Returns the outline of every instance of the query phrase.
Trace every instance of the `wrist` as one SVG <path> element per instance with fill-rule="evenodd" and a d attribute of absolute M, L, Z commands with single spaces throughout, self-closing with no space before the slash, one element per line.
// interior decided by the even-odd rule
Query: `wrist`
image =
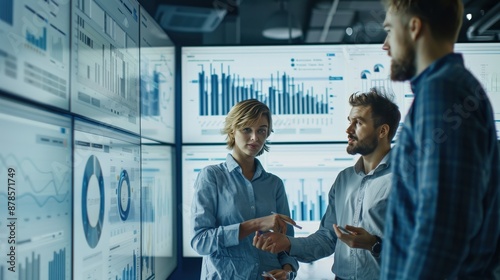
<path fill-rule="evenodd" d="M 288 272 L 293 271 L 293 267 L 289 264 L 284 264 L 286 265 L 283 265 L 282 269 Z"/>
<path fill-rule="evenodd" d="M 291 244 L 290 240 L 288 236 L 286 236 L 286 239 L 287 245 L 285 249 L 286 253 L 290 253 L 291 248 Z"/>
<path fill-rule="evenodd" d="M 372 246 L 370 251 L 373 256 L 377 258 L 380 257 L 381 252 L 382 248 L 382 240 L 379 236 L 375 235 L 374 236 L 376 240 L 374 244 Z"/>

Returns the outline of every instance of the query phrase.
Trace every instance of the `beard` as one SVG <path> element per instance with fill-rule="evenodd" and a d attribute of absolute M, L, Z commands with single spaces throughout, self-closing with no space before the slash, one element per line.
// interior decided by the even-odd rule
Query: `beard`
<path fill-rule="evenodd" d="M 415 58 L 416 56 L 414 47 L 410 44 L 408 38 L 402 47 L 404 51 L 401 59 L 392 59 L 391 64 L 391 73 L 390 78 L 394 81 L 405 81 L 409 80 L 416 75 L 416 71 Z"/>
<path fill-rule="evenodd" d="M 375 150 L 378 145 L 378 139 L 376 135 L 373 135 L 373 136 L 366 139 L 360 140 L 356 137 L 353 135 L 350 136 L 357 141 L 352 145 L 348 145 L 346 149 L 347 153 L 352 155 L 359 154 L 363 156 L 370 154 Z"/>

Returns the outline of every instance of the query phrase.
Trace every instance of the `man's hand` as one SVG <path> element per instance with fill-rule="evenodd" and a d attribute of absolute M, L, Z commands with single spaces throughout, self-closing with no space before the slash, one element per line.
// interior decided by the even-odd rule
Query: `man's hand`
<path fill-rule="evenodd" d="M 275 232 L 286 234 L 287 230 L 287 225 L 284 221 L 283 217 L 280 215 L 276 214 L 271 215 L 255 219 L 257 220 L 259 225 L 259 229 L 258 230 L 262 232 L 266 232 L 270 230 L 272 230 Z"/>
<path fill-rule="evenodd" d="M 284 251 L 289 252 L 290 248 L 290 243 L 286 235 L 280 233 L 274 232 L 268 232 L 263 234 L 256 232 L 253 240 L 253 244 L 255 247 L 264 251 L 270 252 L 275 254 Z"/>
<path fill-rule="evenodd" d="M 334 223 L 333 228 L 339 240 L 345 243 L 352 248 L 358 248 L 365 249 L 371 251 L 372 247 L 377 241 L 374 235 L 372 235 L 364 229 L 360 227 L 356 227 L 348 225 L 345 226 L 346 229 L 352 233 L 352 234 L 343 233 Z"/>

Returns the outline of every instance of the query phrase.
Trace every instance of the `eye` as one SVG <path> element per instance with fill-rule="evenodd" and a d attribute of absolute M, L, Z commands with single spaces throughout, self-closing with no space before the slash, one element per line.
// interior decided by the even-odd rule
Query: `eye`
<path fill-rule="evenodd" d="M 258 130 L 259 135 L 260 134 L 265 135 L 267 134 L 267 129 L 262 129 L 264 128 Z"/>
<path fill-rule="evenodd" d="M 242 127 L 241 132 L 246 134 L 251 133 L 251 128 L 243 128 Z"/>

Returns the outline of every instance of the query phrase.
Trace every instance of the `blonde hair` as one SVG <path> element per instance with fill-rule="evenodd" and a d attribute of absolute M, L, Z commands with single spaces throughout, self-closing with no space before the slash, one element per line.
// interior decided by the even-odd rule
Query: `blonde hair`
<path fill-rule="evenodd" d="M 269 127 L 266 138 L 273 132 L 272 125 L 272 116 L 269 108 L 267 105 L 256 99 L 248 99 L 239 102 L 232 107 L 225 119 L 225 123 L 221 133 L 227 135 L 226 140 L 227 148 L 231 150 L 235 144 L 234 131 L 235 131 L 244 127 L 248 127 L 256 124 L 259 119 L 264 116 L 268 119 Z M 269 151 L 268 142 L 267 140 L 262 149 L 257 155 L 258 156 L 264 153 L 264 151 Z"/>

